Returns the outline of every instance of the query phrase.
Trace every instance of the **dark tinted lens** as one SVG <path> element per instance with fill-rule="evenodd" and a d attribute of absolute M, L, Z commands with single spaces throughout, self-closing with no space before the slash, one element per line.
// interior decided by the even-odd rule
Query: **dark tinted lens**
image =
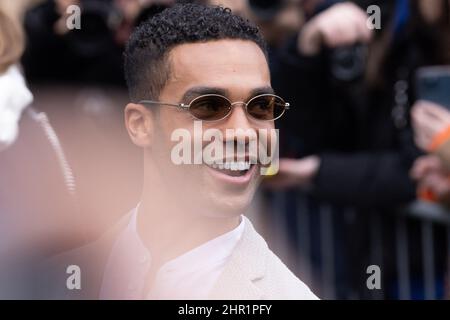
<path fill-rule="evenodd" d="M 277 119 L 282 116 L 286 109 L 285 102 L 280 98 L 276 96 L 270 95 L 264 95 L 255 98 L 249 103 L 247 107 L 247 111 L 250 115 L 256 119 L 261 120 L 272 120 Z"/>
<path fill-rule="evenodd" d="M 206 96 L 195 99 L 191 104 L 189 109 L 192 115 L 198 119 L 202 120 L 209 121 L 221 120 L 227 116 L 231 108 L 230 102 L 226 98 L 219 96 Z"/>

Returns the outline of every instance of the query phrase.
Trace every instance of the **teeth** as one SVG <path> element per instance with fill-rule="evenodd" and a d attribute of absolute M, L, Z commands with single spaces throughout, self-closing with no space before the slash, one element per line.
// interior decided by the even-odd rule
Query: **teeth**
<path fill-rule="evenodd" d="M 218 164 L 214 163 L 210 166 L 215 169 L 224 170 L 240 171 L 249 170 L 251 166 L 251 163 L 249 162 L 227 162 L 223 164 L 217 163 Z"/>

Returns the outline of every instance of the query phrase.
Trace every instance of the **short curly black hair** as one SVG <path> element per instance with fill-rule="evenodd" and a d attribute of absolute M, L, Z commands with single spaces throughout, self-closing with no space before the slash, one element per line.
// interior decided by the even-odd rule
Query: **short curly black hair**
<path fill-rule="evenodd" d="M 237 39 L 253 41 L 258 45 L 267 57 L 266 43 L 257 27 L 247 20 L 232 13 L 230 9 L 217 6 L 209 6 L 191 3 L 189 4 L 178 4 L 159 13 L 141 24 L 132 34 L 127 44 L 124 55 L 124 68 L 130 99 L 135 102 L 145 99 L 158 99 L 161 91 L 164 87 L 170 75 L 170 68 L 167 57 L 171 49 L 176 46 L 187 43 L 203 42 L 224 39 Z"/>

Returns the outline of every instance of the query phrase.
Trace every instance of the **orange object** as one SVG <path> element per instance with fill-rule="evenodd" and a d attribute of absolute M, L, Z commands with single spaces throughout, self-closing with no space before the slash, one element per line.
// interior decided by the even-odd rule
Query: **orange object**
<path fill-rule="evenodd" d="M 434 136 L 430 145 L 428 148 L 428 149 L 430 152 L 434 152 L 442 146 L 446 141 L 450 139 L 450 126 L 448 126 L 448 127 L 439 133 Z"/>
<path fill-rule="evenodd" d="M 427 189 L 423 189 L 418 192 L 418 198 L 422 200 L 427 202 L 431 202 L 435 203 L 439 201 L 438 200 L 436 196 L 431 190 Z"/>
<path fill-rule="evenodd" d="M 429 152 L 434 152 L 440 148 L 446 141 L 450 140 L 450 126 L 449 126 L 434 136 L 428 148 Z M 418 198 L 425 201 L 430 202 L 438 202 L 437 196 L 430 190 L 428 189 L 423 189 L 418 191 Z"/>
<path fill-rule="evenodd" d="M 425 189 L 423 188 L 417 191 L 417 197 L 422 200 L 427 202 L 438 203 L 439 201 L 438 197 L 429 189 L 427 188 Z M 450 182 L 450 176 L 449 174 L 448 179 Z"/>

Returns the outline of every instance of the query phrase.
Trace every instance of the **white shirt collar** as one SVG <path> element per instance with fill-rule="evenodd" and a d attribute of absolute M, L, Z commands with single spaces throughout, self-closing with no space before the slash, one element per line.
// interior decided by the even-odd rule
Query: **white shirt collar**
<path fill-rule="evenodd" d="M 158 272 L 154 286 L 148 297 L 165 299 L 169 298 L 204 299 L 212 288 L 243 234 L 245 224 L 245 220 L 242 216 L 238 227 L 195 248 L 164 264 Z M 150 253 L 143 243 L 137 231 L 137 221 L 138 207 L 133 213 L 128 225 L 119 236 L 114 245 L 106 266 L 100 295 L 100 299 L 138 299 L 142 298 L 146 275 L 151 265 L 151 257 Z"/>

